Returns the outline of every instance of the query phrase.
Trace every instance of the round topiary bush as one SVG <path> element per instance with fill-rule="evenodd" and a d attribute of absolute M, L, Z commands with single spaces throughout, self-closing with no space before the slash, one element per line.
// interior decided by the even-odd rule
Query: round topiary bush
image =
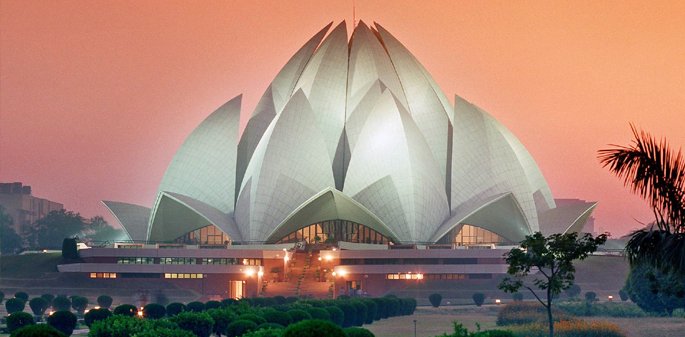
<path fill-rule="evenodd" d="M 97 301 L 99 307 L 109 309 L 111 306 L 113 301 L 112 297 L 111 297 L 107 295 L 100 295 L 97 299 Z"/>
<path fill-rule="evenodd" d="M 365 304 L 358 300 L 352 300 L 351 303 L 355 310 L 356 314 L 355 318 L 354 325 L 359 326 L 363 325 L 366 320 L 367 315 L 368 313 L 367 308 Z"/>
<path fill-rule="evenodd" d="M 103 308 L 99 308 L 101 309 L 92 309 L 85 313 L 84 318 L 84 323 L 89 327 L 95 322 L 100 321 L 106 319 L 111 316 L 112 316 L 112 314 L 109 309 Z"/>
<path fill-rule="evenodd" d="M 58 311 L 47 317 L 47 321 L 49 325 L 63 333 L 68 336 L 70 336 L 75 328 L 77 323 L 77 316 L 69 311 Z"/>
<path fill-rule="evenodd" d="M 155 303 L 151 303 L 144 306 L 143 311 L 143 317 L 150 319 L 159 319 L 163 318 L 166 314 L 166 308 L 162 305 Z"/>
<path fill-rule="evenodd" d="M 36 318 L 40 319 L 48 307 L 48 304 L 46 300 L 41 297 L 34 297 L 36 298 L 32 298 L 29 302 L 29 306 L 36 317 Z"/>
<path fill-rule="evenodd" d="M 375 335 L 370 331 L 364 328 L 358 327 L 349 327 L 344 329 L 343 328 L 344 333 L 349 337 L 375 337 Z"/>
<path fill-rule="evenodd" d="M 46 294 L 42 294 L 40 297 L 44 299 L 48 303 L 48 307 L 52 306 L 52 303 L 55 298 L 55 296 L 51 294 L 47 293 Z"/>
<path fill-rule="evenodd" d="M 330 316 L 330 320 L 334 323 L 339 326 L 342 326 L 344 322 L 344 313 L 341 309 L 336 306 L 328 306 L 323 308 L 328 312 Z"/>
<path fill-rule="evenodd" d="M 209 301 L 205 303 L 205 310 L 220 308 L 221 306 L 221 302 L 217 301 Z"/>
<path fill-rule="evenodd" d="M 78 314 L 82 315 L 86 309 L 88 305 L 89 302 L 87 298 L 80 296 L 74 296 L 72 299 L 72 308 L 77 311 Z"/>
<path fill-rule="evenodd" d="M 174 302 L 167 305 L 166 310 L 167 316 L 174 316 L 182 312 L 186 311 L 186 307 L 183 303 Z"/>
<path fill-rule="evenodd" d="M 257 330 L 245 333 L 242 337 L 282 337 L 283 329 L 284 328 L 262 328 L 258 327 Z M 267 323 L 265 324 L 269 324 L 271 323 Z"/>
<path fill-rule="evenodd" d="M 287 312 L 291 316 L 293 324 L 294 323 L 299 322 L 303 320 L 305 320 L 312 319 L 311 315 L 305 311 L 300 309 L 292 309 Z"/>
<path fill-rule="evenodd" d="M 619 296 L 621 300 L 622 301 L 626 302 L 629 298 L 629 295 L 627 291 L 625 289 L 621 289 L 620 291 L 619 289 Z"/>
<path fill-rule="evenodd" d="M 429 295 L 428 299 L 432 306 L 437 308 L 438 307 L 440 306 L 442 299 L 442 295 L 440 294 L 434 293 L 430 295 Z"/>
<path fill-rule="evenodd" d="M 318 337 L 322 336 L 331 337 L 347 337 L 344 331 L 338 326 L 328 321 L 320 320 L 307 320 L 292 324 L 283 331 L 283 337 Z"/>
<path fill-rule="evenodd" d="M 275 323 L 280 325 L 284 327 L 289 325 L 292 321 L 291 316 L 286 312 L 280 311 L 273 309 L 268 308 L 264 310 L 260 313 L 263 318 L 269 323 Z"/>
<path fill-rule="evenodd" d="M 282 329 L 286 327 L 282 325 L 277 323 L 265 322 L 267 323 L 263 323 L 257 326 L 257 330 L 266 329 Z"/>
<path fill-rule="evenodd" d="M 114 316 L 115 315 L 121 315 L 125 316 L 134 317 L 137 313 L 138 309 L 133 305 L 129 304 L 124 304 L 117 306 L 113 311 Z"/>
<path fill-rule="evenodd" d="M 228 325 L 225 333 L 227 337 L 237 337 L 241 336 L 247 332 L 252 331 L 256 329 L 258 325 L 252 321 L 248 320 L 240 320 L 240 319 L 233 322 Z"/>
<path fill-rule="evenodd" d="M 10 298 L 12 299 L 8 299 L 5 303 L 5 307 L 8 314 L 12 314 L 16 312 L 20 312 L 24 310 L 25 306 L 25 301 L 22 300 L 18 298 Z"/>
<path fill-rule="evenodd" d="M 70 311 L 71 307 L 71 300 L 65 296 L 60 295 L 55 298 L 52 302 L 52 306 L 55 310 L 56 311 Z"/>
<path fill-rule="evenodd" d="M 394 317 L 399 315 L 400 313 L 400 308 L 401 306 L 400 301 L 397 297 L 393 296 L 386 296 L 384 298 L 387 303 L 386 305 L 386 309 L 388 317 Z"/>
<path fill-rule="evenodd" d="M 481 293 L 474 293 L 472 296 L 472 298 L 475 304 L 479 307 L 484 303 L 486 297 L 485 294 Z"/>
<path fill-rule="evenodd" d="M 210 309 L 205 312 L 211 316 L 214 322 L 213 332 L 219 337 L 225 332 L 227 327 L 231 322 L 235 320 L 235 314 L 230 310 L 225 309 L 221 308 L 222 309 Z"/>
<path fill-rule="evenodd" d="M 581 293 L 581 287 L 579 286 L 580 285 L 574 284 L 572 285 L 564 291 L 566 295 L 570 298 L 574 298 L 578 297 Z"/>
<path fill-rule="evenodd" d="M 597 294 L 594 292 L 590 291 L 585 293 L 585 300 L 588 302 L 592 302 L 597 301 Z"/>
<path fill-rule="evenodd" d="M 214 321 L 209 314 L 202 312 L 183 312 L 169 319 L 178 325 L 181 329 L 193 332 L 196 336 L 201 337 L 208 337 L 212 334 L 214 325 Z"/>
<path fill-rule="evenodd" d="M 46 324 L 41 324 L 37 325 L 35 324 L 33 325 L 29 325 L 17 330 L 12 333 L 11 337 L 66 337 L 66 335 L 54 328 Z"/>
<path fill-rule="evenodd" d="M 327 320 L 331 320 L 331 317 L 329 313 L 325 309 L 316 307 L 310 307 L 305 309 L 306 312 L 309 313 L 313 320 L 314 319 Z"/>
<path fill-rule="evenodd" d="M 267 320 L 263 317 L 256 314 L 250 313 L 240 315 L 237 319 L 240 320 L 249 320 L 255 322 L 257 325 L 262 324 L 267 322 Z"/>
<path fill-rule="evenodd" d="M 186 306 L 187 311 L 196 312 L 201 312 L 205 310 L 205 304 L 201 302 L 198 301 L 195 301 L 188 303 Z"/>
<path fill-rule="evenodd" d="M 355 309 L 353 305 L 347 301 L 340 301 L 335 305 L 344 313 L 343 318 L 343 322 L 342 327 L 348 327 L 353 326 L 356 321 L 356 313 Z"/>
<path fill-rule="evenodd" d="M 14 294 L 14 298 L 17 298 L 23 300 L 24 302 L 28 302 L 29 296 L 26 292 L 19 291 L 21 292 L 17 292 Z"/>
<path fill-rule="evenodd" d="M 23 327 L 29 325 L 35 324 L 34 320 L 32 315 L 24 312 L 15 312 L 8 316 L 6 319 L 7 328 L 10 333 Z"/>

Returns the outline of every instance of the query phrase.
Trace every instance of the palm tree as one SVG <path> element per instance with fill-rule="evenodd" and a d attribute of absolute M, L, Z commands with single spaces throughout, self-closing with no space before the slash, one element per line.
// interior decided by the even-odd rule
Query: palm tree
<path fill-rule="evenodd" d="M 626 247 L 626 253 L 632 266 L 643 261 L 659 268 L 685 274 L 685 193 L 685 162 L 681 150 L 673 152 L 665 139 L 657 140 L 648 133 L 637 129 L 631 124 L 634 140 L 630 146 L 610 145 L 614 148 L 598 150 L 598 157 L 601 164 L 621 179 L 635 193 L 647 200 L 655 216 L 655 222 L 646 228 L 632 232 Z"/>

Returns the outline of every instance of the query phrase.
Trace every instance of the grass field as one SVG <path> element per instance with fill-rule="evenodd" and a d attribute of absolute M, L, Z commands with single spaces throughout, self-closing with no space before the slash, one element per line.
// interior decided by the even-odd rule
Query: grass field
<path fill-rule="evenodd" d="M 57 272 L 57 266 L 62 260 L 61 253 L 41 253 L 39 254 L 33 254 L 10 256 L 0 256 L 0 278 L 24 278 L 31 279 L 42 278 L 46 272 Z"/>
<path fill-rule="evenodd" d="M 477 323 L 484 329 L 496 328 L 497 308 L 492 306 L 478 308 L 474 307 L 443 307 L 439 308 L 425 307 L 418 307 L 414 315 L 391 318 L 379 321 L 365 327 L 374 333 L 376 337 L 414 337 L 414 325 L 413 320 L 417 320 L 417 337 L 427 337 L 438 336 L 445 332 L 452 333 L 452 321 L 457 321 L 465 325 L 470 331 L 474 331 Z M 620 318 L 600 317 L 587 319 L 608 321 L 617 325 L 625 332 L 627 337 L 685 337 L 685 318 L 654 317 L 634 318 Z"/>

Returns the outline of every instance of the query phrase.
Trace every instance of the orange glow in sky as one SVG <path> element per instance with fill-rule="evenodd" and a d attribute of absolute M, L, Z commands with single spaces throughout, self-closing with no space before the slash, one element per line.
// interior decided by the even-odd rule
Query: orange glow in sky
<path fill-rule="evenodd" d="M 98 200 L 115 200 L 151 206 L 165 169 L 179 145 L 198 123 L 227 100 L 243 93 L 243 124 L 273 77 L 291 56 L 307 39 L 331 21 L 352 20 L 352 1 L 45 1 L 1 0 L 0 11 L 0 181 L 21 181 L 32 186 L 36 195 L 64 203 L 67 208 L 89 216 L 107 213 Z M 595 152 L 610 143 L 627 145 L 630 140 L 629 122 L 670 140 L 676 148 L 685 143 L 685 2 L 619 1 L 562 2 L 558 1 L 434 1 L 428 6 L 422 1 L 356 1 L 356 19 L 381 23 L 419 59 L 452 101 L 454 93 L 482 107 L 515 133 L 536 159 L 556 198 L 577 198 L 600 201 L 595 213 L 597 230 L 623 234 L 653 219 L 645 203 L 622 186 L 621 182 L 598 164 Z"/>

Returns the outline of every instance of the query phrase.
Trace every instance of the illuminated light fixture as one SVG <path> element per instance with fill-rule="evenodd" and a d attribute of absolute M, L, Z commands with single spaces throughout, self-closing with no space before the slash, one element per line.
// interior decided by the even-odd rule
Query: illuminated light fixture
<path fill-rule="evenodd" d="M 251 277 L 255 274 L 254 270 L 252 269 L 246 269 L 244 272 L 246 276 Z"/>
<path fill-rule="evenodd" d="M 500 299 L 496 299 L 495 302 L 497 305 L 501 304 L 501 300 Z"/>
<path fill-rule="evenodd" d="M 334 258 L 330 255 L 326 255 L 325 257 L 326 261 L 330 261 Z"/>
<path fill-rule="evenodd" d="M 243 259 L 242 261 L 243 265 L 247 265 L 248 264 L 248 260 L 247 259 Z"/>
<path fill-rule="evenodd" d="M 320 255 L 318 258 L 318 261 L 322 261 L 322 257 Z"/>
<path fill-rule="evenodd" d="M 94 309 L 100 309 L 100 306 L 95 306 Z"/>
<path fill-rule="evenodd" d="M 422 273 L 418 273 L 420 274 L 417 274 L 417 279 L 421 280 L 422 278 L 423 280 L 424 276 Z"/>
<path fill-rule="evenodd" d="M 52 316 L 50 315 L 54 314 L 54 311 L 50 310 L 52 311 L 49 311 L 48 316 Z"/>
<path fill-rule="evenodd" d="M 286 255 L 285 257 L 284 255 L 284 261 L 288 261 L 289 259 L 290 258 Z"/>
<path fill-rule="evenodd" d="M 91 310 L 88 309 L 87 308 L 84 312 L 84 314 L 86 314 Z"/>
<path fill-rule="evenodd" d="M 333 275 L 334 277 L 338 275 L 337 274 L 334 270 L 332 273 L 332 277 Z"/>
<path fill-rule="evenodd" d="M 141 310 L 140 309 L 137 313 L 138 316 L 142 318 L 143 316 L 143 311 Z"/>
<path fill-rule="evenodd" d="M 264 272 L 260 270 L 261 271 L 258 271 L 257 275 L 259 276 L 257 277 L 262 277 L 264 274 Z"/>
<path fill-rule="evenodd" d="M 344 270 L 339 270 L 338 273 L 339 276 L 344 277 L 346 276 L 347 272 Z"/>
<path fill-rule="evenodd" d="M 613 301 L 613 296 L 611 295 L 608 296 L 608 301 Z"/>

